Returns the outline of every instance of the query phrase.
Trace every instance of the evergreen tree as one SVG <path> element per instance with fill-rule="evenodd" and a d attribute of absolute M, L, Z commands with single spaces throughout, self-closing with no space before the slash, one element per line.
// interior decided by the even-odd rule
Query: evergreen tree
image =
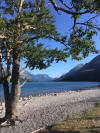
<path fill-rule="evenodd" d="M 64 44 L 65 44 L 65 37 L 61 37 L 59 33 L 56 30 L 56 28 L 54 24 L 54 20 L 53 16 L 50 15 L 50 11 L 46 8 L 44 0 L 36 0 L 32 1 L 22 0 L 3 0 L 5 1 L 0 1 L 0 13 L 1 11 L 0 20 L 0 63 L 2 79 L 3 89 L 4 87 L 5 107 L 5 119 L 8 119 L 9 121 L 16 120 L 17 116 L 18 116 L 17 109 L 17 105 L 20 95 L 20 84 L 19 75 L 28 67 L 31 69 L 37 68 L 39 69 L 43 69 L 49 67 L 51 63 L 55 60 L 57 62 L 61 60 L 66 61 L 66 57 L 68 56 L 67 52 L 62 51 L 64 50 L 54 49 L 47 49 L 45 45 L 41 43 L 39 39 L 42 38 L 49 39 L 53 39 Z M 20 62 L 23 58 L 26 65 L 26 67 L 21 70 L 20 69 Z M 10 93 L 9 83 L 12 78 L 12 84 L 11 91 Z M 5 74 L 4 66 L 4 62 L 6 64 L 7 72 L 7 74 Z"/>

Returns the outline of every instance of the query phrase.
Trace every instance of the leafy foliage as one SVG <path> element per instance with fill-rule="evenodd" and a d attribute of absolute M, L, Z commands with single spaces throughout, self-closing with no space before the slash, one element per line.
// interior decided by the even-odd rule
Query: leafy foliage
<path fill-rule="evenodd" d="M 95 43 L 92 39 L 93 36 L 98 34 L 97 33 L 94 29 L 90 28 L 86 29 L 83 29 L 81 26 L 80 28 L 76 27 L 76 30 L 72 32 L 69 39 L 68 44 L 70 48 L 70 52 L 72 55 L 73 59 L 75 59 L 79 60 L 83 58 L 80 56 L 80 53 L 82 53 L 82 55 L 84 58 L 88 56 L 89 52 L 98 53 L 98 50 L 96 50 Z"/>
<path fill-rule="evenodd" d="M 12 1 L 8 0 L 7 1 L 5 0 L 5 3 L 0 5 L 0 11 L 2 11 L 1 23 L 0 23 L 2 28 L 3 23 L 5 23 L 4 29 L 2 29 L 6 38 L 1 40 L 2 43 L 6 42 L 6 44 L 3 48 L 5 53 L 6 53 L 6 48 L 9 49 L 11 57 L 11 60 L 13 60 L 12 56 L 15 48 L 17 47 L 18 43 L 20 43 L 19 54 L 20 52 L 20 57 L 25 59 L 26 61 L 25 60 L 26 65 L 30 67 L 32 69 L 36 68 L 41 69 L 48 67 L 54 60 L 58 62 L 59 61 L 61 60 L 66 61 L 66 59 L 64 58 L 68 57 L 68 53 L 67 52 L 63 50 L 53 49 L 49 49 L 45 48 L 45 44 L 40 43 L 38 42 L 40 38 L 51 39 L 63 43 L 67 42 L 65 37 L 61 37 L 60 33 L 58 33 L 54 24 L 54 17 L 50 15 L 50 11 L 46 8 L 44 0 L 40 1 L 41 0 L 29 1 L 24 1 L 20 19 L 20 28 L 18 28 L 18 10 L 20 3 L 15 0 Z M 5 60 L 6 61 L 7 61 L 6 57 Z M 10 17 L 7 16 L 10 15 Z"/>
<path fill-rule="evenodd" d="M 50 15 L 50 10 L 46 8 L 45 0 L 33 0 L 35 1 L 28 0 L 30 1 L 24 0 L 24 1 L 20 15 L 20 28 L 18 28 L 18 15 L 20 3 L 20 1 L 15 0 L 9 1 L 11 0 L 3 0 L 5 1 L 0 1 L 0 10 L 1 14 L 0 19 L 0 34 L 5 35 L 3 36 L 7 37 L 0 40 L 1 42 L 3 46 L 4 56 L 6 62 L 6 48 L 10 50 L 11 60 L 13 60 L 12 56 L 14 48 L 20 43 L 19 53 L 21 58 L 26 58 L 25 62 L 28 67 L 29 65 L 31 69 L 32 69 L 36 68 L 41 69 L 48 67 L 54 60 L 58 62 L 59 61 L 61 60 L 66 61 L 66 58 L 71 55 L 73 59 L 75 59 L 79 60 L 88 56 L 89 52 L 97 53 L 98 52 L 95 47 L 95 43 L 92 39 L 93 36 L 97 34 L 97 32 L 91 19 L 80 26 L 78 26 L 77 22 L 77 18 L 79 21 L 82 15 L 83 14 L 88 13 L 92 14 L 93 12 L 95 13 L 99 13 L 100 7 L 99 8 L 100 1 L 98 0 L 71 0 L 70 4 L 70 8 L 65 4 L 63 0 L 59 1 L 70 11 L 68 12 L 74 19 L 74 23 L 73 30 L 68 39 L 66 36 L 62 36 L 58 33 L 54 24 L 55 21 L 53 16 Z M 63 50 L 53 49 L 49 49 L 45 48 L 45 44 L 42 44 L 39 40 L 40 38 L 51 39 L 52 39 L 61 43 L 65 45 L 65 47 Z M 61 8 L 56 7 L 55 9 L 60 10 Z M 3 45 L 4 44 L 5 41 L 7 45 Z"/>

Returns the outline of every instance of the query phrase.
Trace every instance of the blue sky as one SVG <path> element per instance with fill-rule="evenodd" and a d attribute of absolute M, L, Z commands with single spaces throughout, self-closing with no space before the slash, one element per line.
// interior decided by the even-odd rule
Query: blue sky
<path fill-rule="evenodd" d="M 57 63 L 53 62 L 49 68 L 42 70 L 35 70 L 37 69 L 30 71 L 34 74 L 47 74 L 52 77 L 58 77 L 65 73 L 66 73 L 71 69 L 77 65 L 83 63 L 83 64 L 87 63 L 95 57 L 98 55 L 96 54 L 92 54 L 90 53 L 88 57 L 80 61 L 72 60 L 71 57 L 67 59 L 67 62 L 66 63 L 59 61 L 61 62 Z M 59 15 L 53 10 L 51 6 L 50 5 L 50 9 L 52 10 L 52 13 L 50 13 L 54 15 L 55 14 L 56 21 L 55 25 L 56 25 L 58 31 L 63 34 L 69 33 L 72 26 L 72 21 L 74 21 L 70 18 L 72 17 L 63 13 L 60 14 L 62 15 Z M 63 45 L 50 40 L 51 41 L 41 40 L 49 46 L 47 47 L 53 48 L 57 46 L 57 47 L 62 48 L 63 48 Z M 95 40 L 96 48 L 99 49 L 100 49 L 100 43 L 99 45 L 100 39 L 100 33 L 98 33 L 98 36 L 93 37 L 93 40 Z M 81 22 L 83 19 L 83 22 L 86 18 L 90 17 L 85 15 L 81 18 Z"/>

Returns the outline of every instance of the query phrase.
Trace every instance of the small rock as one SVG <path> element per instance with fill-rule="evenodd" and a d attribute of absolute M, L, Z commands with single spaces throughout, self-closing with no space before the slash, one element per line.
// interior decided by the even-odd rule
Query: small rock
<path fill-rule="evenodd" d="M 2 108 L 4 107 L 0 106 L 0 110 L 4 109 Z"/>
<path fill-rule="evenodd" d="M 31 95 L 26 99 L 30 99 L 28 100 L 32 99 L 32 96 Z"/>
<path fill-rule="evenodd" d="M 19 100 L 22 101 L 22 97 L 21 96 Z"/>
<path fill-rule="evenodd" d="M 57 96 L 56 92 L 54 95 L 55 96 Z"/>
<path fill-rule="evenodd" d="M 28 100 L 28 98 L 26 97 L 24 97 L 23 100 L 24 101 Z"/>
<path fill-rule="evenodd" d="M 1 104 L 3 108 L 5 105 L 5 103 L 3 102 Z"/>

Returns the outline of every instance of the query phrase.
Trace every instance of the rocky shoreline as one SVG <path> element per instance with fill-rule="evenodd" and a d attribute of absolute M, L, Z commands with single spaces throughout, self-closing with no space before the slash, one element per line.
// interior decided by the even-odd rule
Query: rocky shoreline
<path fill-rule="evenodd" d="M 23 122 L 19 124 L 16 126 L 10 127 L 12 126 L 2 127 L 0 129 L 0 133 L 30 133 L 35 130 L 39 128 L 47 126 L 55 123 L 55 122 L 64 120 L 71 116 L 82 112 L 86 110 L 87 109 L 92 108 L 94 107 L 97 100 L 100 96 L 100 88 L 97 88 L 93 89 L 87 90 L 71 91 L 59 93 L 54 93 L 41 96 L 40 95 L 36 96 L 21 97 L 19 101 L 18 107 L 19 113 L 19 117 Z M 0 109 L 1 113 L 0 114 L 0 118 L 4 116 L 4 102 L 0 103 Z"/>

